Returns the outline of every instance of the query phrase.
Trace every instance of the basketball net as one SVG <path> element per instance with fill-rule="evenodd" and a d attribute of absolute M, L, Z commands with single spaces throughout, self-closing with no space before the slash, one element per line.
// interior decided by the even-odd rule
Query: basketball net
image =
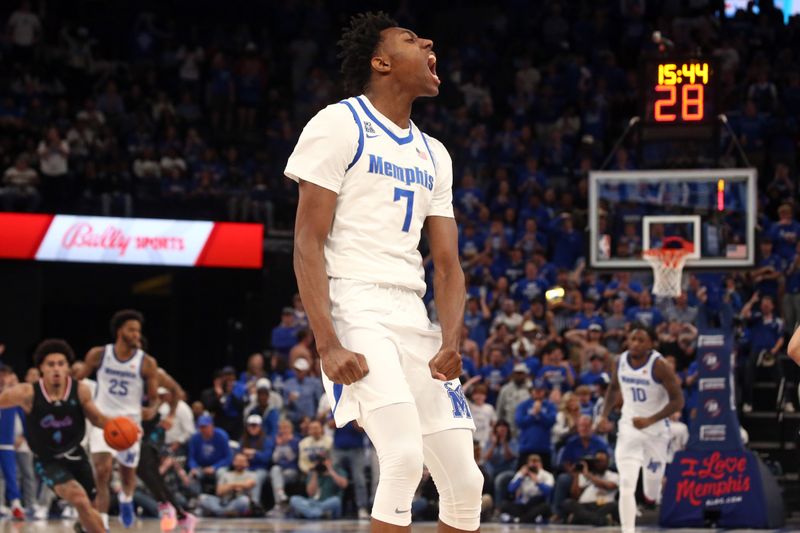
<path fill-rule="evenodd" d="M 682 290 L 681 282 L 683 269 L 688 257 L 694 250 L 693 244 L 679 237 L 665 237 L 662 242 L 662 247 L 644 250 L 642 258 L 647 261 L 653 270 L 654 278 L 653 294 L 657 296 L 676 297 L 680 295 Z M 665 248 L 670 243 L 680 245 L 680 248 Z"/>

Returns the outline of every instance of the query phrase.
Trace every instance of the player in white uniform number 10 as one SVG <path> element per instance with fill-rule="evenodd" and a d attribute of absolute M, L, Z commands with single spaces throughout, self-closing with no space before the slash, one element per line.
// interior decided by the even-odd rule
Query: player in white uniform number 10
<path fill-rule="evenodd" d="M 426 135 L 409 119 L 414 99 L 439 94 L 432 42 L 400 27 L 383 13 L 355 16 L 340 42 L 344 82 L 354 96 L 322 110 L 306 124 L 284 173 L 299 184 L 300 195 L 296 218 L 294 264 L 300 292 L 321 357 L 324 384 L 338 427 L 356 418 L 375 445 L 379 461 L 380 478 L 371 515 L 373 532 L 410 530 L 412 496 L 419 482 L 424 460 L 440 493 L 440 531 L 474 531 L 478 529 L 483 478 L 474 461 L 472 439 L 474 425 L 460 385 L 461 361 L 458 350 L 465 301 L 464 278 L 457 251 L 457 230 L 452 207 L 452 163 L 444 145 Z M 434 296 L 441 327 L 431 325 L 421 297 L 427 289 L 418 244 L 424 227 L 435 267 Z"/>
<path fill-rule="evenodd" d="M 111 333 L 115 339 L 115 343 L 91 348 L 85 358 L 85 365 L 75 377 L 78 381 L 96 372 L 96 385 L 94 401 L 100 410 L 109 417 L 125 416 L 140 424 L 143 418 L 150 419 L 155 416 L 158 403 L 158 367 L 155 359 L 140 349 L 143 318 L 139 312 L 132 310 L 123 310 L 114 314 L 111 320 Z M 122 482 L 122 490 L 119 495 L 120 521 L 125 528 L 133 527 L 135 516 L 132 500 L 137 481 L 136 470 L 140 456 L 140 442 L 136 442 L 131 448 L 118 452 L 109 447 L 104 438 L 102 428 L 93 427 L 89 437 L 89 445 L 93 461 L 97 495 L 95 501 L 95 506 L 103 518 L 104 523 L 108 529 L 109 489 L 113 457 L 119 463 Z M 146 397 L 148 406 L 142 407 Z"/>
<path fill-rule="evenodd" d="M 642 471 L 644 496 L 655 504 L 660 502 L 662 480 L 669 455 L 670 434 L 668 418 L 683 407 L 684 401 L 679 381 L 674 371 L 653 347 L 656 338 L 654 332 L 640 324 L 633 324 L 628 335 L 627 350 L 620 355 L 611 380 L 598 426 L 601 431 L 607 432 L 610 428 L 607 417 L 622 395 L 622 415 L 619 421 L 615 458 L 620 478 L 619 513 L 623 533 L 633 533 L 635 529 L 636 507 L 635 492 L 640 470 Z"/>

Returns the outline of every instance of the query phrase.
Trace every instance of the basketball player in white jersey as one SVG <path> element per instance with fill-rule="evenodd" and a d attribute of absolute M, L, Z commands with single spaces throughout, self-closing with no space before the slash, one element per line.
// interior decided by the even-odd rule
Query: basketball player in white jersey
<path fill-rule="evenodd" d="M 432 42 L 400 27 L 383 13 L 354 16 L 340 41 L 343 78 L 350 94 L 357 95 L 323 109 L 305 126 L 284 173 L 299 184 L 299 202 L 296 215 L 294 265 L 302 300 L 320 352 L 324 384 L 338 427 L 356 418 L 377 448 L 380 476 L 371 515 L 373 532 L 410 531 L 412 496 L 420 480 L 423 462 L 428 466 L 440 495 L 439 531 L 475 531 L 479 529 L 482 477 L 473 457 L 472 432 L 475 428 L 458 379 L 462 366 L 458 350 L 465 302 L 464 279 L 457 252 L 457 230 L 452 207 L 452 162 L 442 143 L 422 133 L 410 119 L 412 102 L 419 97 L 438 95 L 439 84 Z M 426 292 L 421 257 L 417 249 L 423 227 L 427 235 L 435 268 L 434 293 L 441 328 L 430 324 L 421 296 Z"/>
<path fill-rule="evenodd" d="M 135 310 L 121 310 L 113 315 L 110 324 L 115 343 L 90 349 L 85 358 L 85 366 L 74 378 L 80 380 L 96 371 L 95 402 L 100 410 L 110 417 L 127 416 L 139 425 L 143 419 L 150 420 L 155 416 L 158 405 L 158 385 L 157 364 L 154 358 L 140 349 L 143 316 Z M 117 452 L 109 447 L 104 438 L 102 429 L 95 427 L 92 431 L 89 444 L 91 452 L 97 489 L 95 504 L 108 528 L 109 487 L 112 471 L 112 458 L 119 463 L 123 489 L 119 495 L 120 521 L 125 528 L 131 528 L 136 520 L 132 500 L 137 481 L 136 472 L 140 454 L 140 441 L 127 450 Z M 147 405 L 143 406 L 146 397 Z"/>
<path fill-rule="evenodd" d="M 615 457 L 620 479 L 619 510 L 622 533 L 631 533 L 635 531 L 636 506 L 635 492 L 640 470 L 643 472 L 643 487 L 645 497 L 655 503 L 660 502 L 662 480 L 669 455 L 670 432 L 668 418 L 683 408 L 684 400 L 679 381 L 674 371 L 653 347 L 656 337 L 654 332 L 643 325 L 634 323 L 628 336 L 627 350 L 621 354 L 615 367 L 598 424 L 600 431 L 607 432 L 611 429 L 607 417 L 622 396 L 622 415 L 619 423 Z"/>

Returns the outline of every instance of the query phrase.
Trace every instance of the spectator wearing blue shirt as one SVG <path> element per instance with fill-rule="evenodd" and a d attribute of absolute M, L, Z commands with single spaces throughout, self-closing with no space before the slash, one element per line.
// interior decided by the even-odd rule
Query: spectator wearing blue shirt
<path fill-rule="evenodd" d="M 699 371 L 697 361 L 693 361 L 686 369 L 681 377 L 683 382 L 684 390 L 684 399 L 685 399 L 683 412 L 686 420 L 693 418 L 691 411 L 697 407 L 698 389 L 697 383 L 699 376 Z"/>
<path fill-rule="evenodd" d="M 639 301 L 639 295 L 644 291 L 640 283 L 631 280 L 630 272 L 619 272 L 614 274 L 613 279 L 606 287 L 602 298 L 609 299 L 621 298 L 624 302 L 626 308 Z"/>
<path fill-rule="evenodd" d="M 214 427 L 213 419 L 208 415 L 201 415 L 197 420 L 198 431 L 188 440 L 187 467 L 191 475 L 200 481 L 202 487 L 210 486 L 215 487 L 216 483 L 216 474 L 219 469 L 230 466 L 232 459 L 232 454 L 229 444 L 230 439 L 228 433 L 222 429 Z"/>
<path fill-rule="evenodd" d="M 479 297 L 472 297 L 468 300 L 464 318 L 464 323 L 468 329 L 468 337 L 480 346 L 484 345 L 488 336 L 492 318 L 491 311 L 485 301 L 485 292 Z"/>
<path fill-rule="evenodd" d="M 552 262 L 558 268 L 565 268 L 571 270 L 575 267 L 577 260 L 584 255 L 584 246 L 582 233 L 574 229 L 572 215 L 568 213 L 562 213 L 560 216 L 560 226 L 554 230 L 552 239 L 553 245 Z"/>
<path fill-rule="evenodd" d="M 281 412 L 279 407 L 272 401 L 271 386 L 270 381 L 266 378 L 261 378 L 256 383 L 255 404 L 247 411 L 247 416 L 258 415 L 262 418 L 264 431 L 268 437 L 274 438 L 277 434 L 278 424 Z M 283 404 L 278 394 L 279 405 Z"/>
<path fill-rule="evenodd" d="M 796 247 L 800 239 L 800 223 L 793 218 L 793 207 L 789 204 L 782 204 L 778 209 L 779 220 L 770 228 L 769 237 L 774 243 L 774 252 L 786 261 L 791 261 L 796 256 Z"/>
<path fill-rule="evenodd" d="M 541 456 L 544 468 L 549 470 L 551 463 L 551 431 L 556 419 L 557 406 L 547 399 L 549 389 L 545 381 L 537 378 L 530 389 L 530 399 L 521 402 L 516 408 L 515 417 L 516 425 L 519 429 L 519 466 L 526 464 L 528 455 L 537 454 Z"/>
<path fill-rule="evenodd" d="M 288 356 L 290 350 L 297 342 L 297 333 L 299 328 L 296 323 L 296 319 L 293 308 L 289 307 L 284 307 L 282 311 L 280 324 L 272 329 L 271 342 L 273 349 L 282 354 Z"/>
<path fill-rule="evenodd" d="M 581 373 L 578 381 L 579 385 L 586 385 L 590 387 L 594 390 L 599 379 L 603 376 L 609 376 L 605 370 L 605 358 L 599 354 L 592 354 L 589 358 L 589 367 Z"/>
<path fill-rule="evenodd" d="M 542 355 L 542 365 L 539 370 L 536 377 L 544 381 L 549 388 L 563 392 L 572 389 L 575 384 L 575 374 L 569 362 L 564 360 L 564 356 L 562 347 L 554 341 L 545 346 Z"/>
<path fill-rule="evenodd" d="M 652 305 L 652 297 L 649 291 L 642 291 L 639 295 L 639 304 L 628 309 L 626 313 L 626 318 L 631 322 L 639 322 L 651 328 L 655 328 L 663 321 L 663 317 L 660 311 Z"/>
<path fill-rule="evenodd" d="M 284 384 L 284 397 L 286 409 L 286 415 L 293 423 L 298 424 L 303 417 L 315 418 L 319 400 L 324 391 L 321 379 L 310 374 L 310 363 L 306 358 L 300 357 L 295 360 L 294 365 L 295 376 L 287 380 Z"/>
<path fill-rule="evenodd" d="M 593 456 L 600 451 L 610 453 L 607 443 L 600 437 L 594 434 L 592 419 L 590 415 L 581 415 L 576 425 L 577 434 L 568 440 L 559 453 L 558 462 L 558 467 L 561 472 L 556 480 L 552 506 L 554 514 L 560 514 L 561 505 L 569 496 L 573 478 L 572 474 L 576 466 L 581 459 L 588 456 Z"/>
<path fill-rule="evenodd" d="M 294 435 L 294 428 L 290 420 L 282 419 L 279 423 L 272 459 L 273 466 L 270 471 L 270 476 L 275 506 L 275 514 L 279 514 L 287 507 L 288 497 L 284 488 L 286 483 L 296 481 L 301 477 L 298 463 L 299 455 L 299 438 Z"/>
<path fill-rule="evenodd" d="M 767 295 L 777 299 L 778 291 L 778 282 L 785 269 L 784 264 L 784 259 L 773 252 L 773 242 L 768 238 L 763 238 L 760 242 L 760 255 L 761 259 L 757 262 L 756 267 L 751 273 L 752 278 L 755 283 L 755 289 L 763 296 Z"/>
<path fill-rule="evenodd" d="M 256 484 L 253 489 L 252 494 L 254 501 L 260 504 L 262 488 L 272 462 L 272 456 L 274 451 L 275 443 L 274 439 L 264 432 L 262 417 L 257 414 L 254 414 L 247 417 L 244 433 L 240 440 L 240 446 L 241 452 L 249 459 L 249 470 L 253 471 L 256 475 Z"/>
<path fill-rule="evenodd" d="M 554 476 L 543 467 L 542 458 L 537 454 L 531 454 L 510 481 L 508 485 L 508 494 L 513 495 L 513 502 L 502 502 L 500 518 L 502 522 L 510 522 L 513 518 L 514 522 L 535 523 L 537 519 L 547 518 L 550 513 L 549 499 L 553 490 Z"/>
<path fill-rule="evenodd" d="M 752 308 L 759 299 L 760 294 L 756 291 L 741 311 L 741 317 L 748 322 L 750 333 L 750 349 L 745 366 L 743 381 L 743 412 L 748 413 L 752 411 L 753 395 L 753 387 L 757 372 L 757 366 L 767 369 L 773 382 L 779 383 L 783 377 L 783 368 L 781 363 L 778 359 L 784 344 L 784 330 L 783 321 L 774 314 L 774 299 L 770 296 L 762 296 L 760 303 L 760 312 L 752 312 Z M 794 412 L 794 405 L 790 402 L 785 402 L 785 408 L 787 412 Z M 784 390 L 784 398 L 778 398 L 779 403 L 783 404 L 786 394 Z"/>
<path fill-rule="evenodd" d="M 590 325 L 597 325 L 601 326 L 601 330 L 605 328 L 605 320 L 596 307 L 598 302 L 596 298 L 592 296 L 585 296 L 583 299 L 581 312 L 577 313 L 573 321 L 572 327 L 581 330 L 587 330 Z"/>
<path fill-rule="evenodd" d="M 513 371 L 514 362 L 507 357 L 502 348 L 496 347 L 489 350 L 489 363 L 481 368 L 479 372 L 483 378 L 483 382 L 489 387 L 488 402 L 494 404 L 501 388 Z"/>
<path fill-rule="evenodd" d="M 459 254 L 465 258 L 471 258 L 476 256 L 484 250 L 485 240 L 484 236 L 478 232 L 478 230 L 474 222 L 469 221 L 465 225 L 461 233 L 459 240 Z"/>
<path fill-rule="evenodd" d="M 548 286 L 547 282 L 540 278 L 537 266 L 533 261 L 527 261 L 524 268 L 525 272 L 524 278 L 520 279 L 514 287 L 513 291 L 514 299 L 520 302 L 520 310 L 524 312 L 530 308 L 532 302 L 542 297 L 547 290 Z"/>

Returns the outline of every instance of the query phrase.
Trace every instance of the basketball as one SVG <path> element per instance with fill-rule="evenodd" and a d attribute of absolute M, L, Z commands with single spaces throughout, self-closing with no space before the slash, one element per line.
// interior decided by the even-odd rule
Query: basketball
<path fill-rule="evenodd" d="M 136 443 L 139 437 L 138 429 L 135 423 L 130 419 L 121 415 L 108 421 L 104 428 L 104 437 L 107 444 L 114 449 L 118 451 L 126 450 Z"/>

